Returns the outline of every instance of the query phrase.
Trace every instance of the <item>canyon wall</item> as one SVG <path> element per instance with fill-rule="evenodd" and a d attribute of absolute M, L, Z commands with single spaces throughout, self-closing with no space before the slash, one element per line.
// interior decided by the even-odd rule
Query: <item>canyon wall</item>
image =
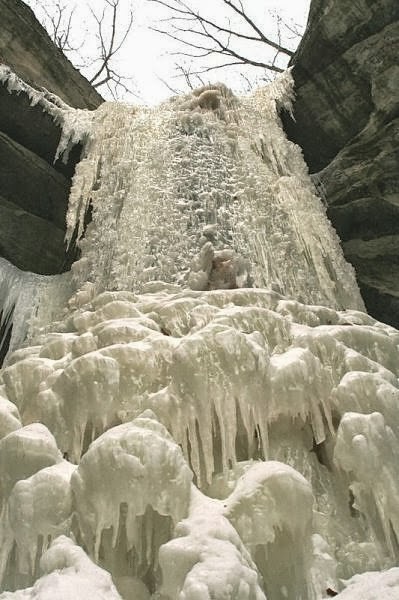
<path fill-rule="evenodd" d="M 295 122 L 287 115 L 283 116 L 286 134 L 301 146 L 315 183 L 328 206 L 328 214 L 342 241 L 345 256 L 355 267 L 360 288 L 368 310 L 375 318 L 399 327 L 399 315 L 399 71 L 397 59 L 399 51 L 399 3 L 395 0 L 312 0 L 307 30 L 292 62 L 297 96 L 294 111 Z"/>

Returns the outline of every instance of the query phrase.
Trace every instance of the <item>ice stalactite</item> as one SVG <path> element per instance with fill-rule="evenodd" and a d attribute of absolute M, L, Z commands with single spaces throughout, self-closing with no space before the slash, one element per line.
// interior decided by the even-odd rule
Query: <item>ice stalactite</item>
<path fill-rule="evenodd" d="M 338 597 L 361 600 L 378 587 L 399 590 L 397 574 L 399 524 L 397 490 L 399 332 L 366 316 L 351 268 L 344 262 L 337 239 L 314 192 L 299 149 L 285 139 L 277 113 L 282 106 L 289 110 L 292 97 L 291 75 L 287 73 L 268 88 L 238 99 L 223 85 L 203 88 L 152 109 L 105 103 L 91 117 L 71 110 L 44 95 L 30 94 L 65 124 L 65 140 L 85 136 L 84 157 L 76 169 L 68 212 L 68 240 L 76 229 L 81 237 L 88 209 L 92 219 L 80 241 L 81 257 L 72 268 L 72 279 L 42 280 L 1 263 L 3 320 L 13 317 L 13 348 L 0 375 L 0 475 L 2 600 L 96 598 L 134 600 L 321 600 L 347 587 Z M 2 69 L 11 89 L 21 85 Z"/>
<path fill-rule="evenodd" d="M 0 83 L 5 85 L 10 94 L 26 94 L 30 100 L 31 106 L 40 106 L 55 122 L 60 128 L 60 141 L 54 159 L 55 163 L 59 158 L 66 162 L 70 151 L 72 147 L 79 143 L 84 143 L 90 134 L 93 111 L 72 108 L 55 95 L 44 88 L 37 89 L 32 87 L 21 79 L 5 64 L 0 64 Z"/>

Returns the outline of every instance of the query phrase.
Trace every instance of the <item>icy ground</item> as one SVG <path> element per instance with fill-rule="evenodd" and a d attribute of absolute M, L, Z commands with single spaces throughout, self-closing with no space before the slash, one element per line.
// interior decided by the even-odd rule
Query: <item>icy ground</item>
<path fill-rule="evenodd" d="M 48 107 L 49 98 L 28 90 L 65 128 L 61 146 L 84 136 L 87 144 L 73 184 L 68 215 L 68 237 L 78 227 L 82 255 L 70 274 L 52 279 L 21 273 L 1 260 L 0 298 L 4 329 L 12 326 L 11 351 L 0 374 L 0 560 L 1 600 L 321 600 L 337 593 L 344 600 L 399 599 L 398 550 L 399 332 L 366 316 L 351 268 L 344 262 L 337 238 L 311 185 L 298 148 L 284 138 L 276 110 L 293 99 L 289 74 L 248 99 L 239 100 L 223 87 L 201 90 L 152 110 L 107 104 L 90 117 L 60 106 Z M 0 71 L 11 92 L 27 90 L 8 72 Z M 89 208 L 93 219 L 84 232 L 85 214 Z"/>

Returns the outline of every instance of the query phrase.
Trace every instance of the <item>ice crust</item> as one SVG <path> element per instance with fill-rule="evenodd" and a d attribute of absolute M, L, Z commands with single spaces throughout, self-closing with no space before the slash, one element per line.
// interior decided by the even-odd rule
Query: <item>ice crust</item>
<path fill-rule="evenodd" d="M 2 67 L 0 75 L 12 91 L 22 89 L 65 124 L 66 139 L 85 138 L 84 156 L 75 175 L 68 215 L 68 237 L 77 226 L 80 236 L 88 208 L 93 218 L 80 242 L 81 258 L 73 267 L 73 278 L 44 278 L 20 271 L 0 260 L 0 297 L 4 322 L 12 326 L 12 349 L 0 374 L 0 556 L 1 600 L 117 600 L 322 600 L 332 591 L 349 600 L 396 596 L 399 526 L 397 453 L 399 429 L 399 332 L 365 314 L 351 268 L 344 262 L 336 237 L 313 190 L 298 148 L 284 139 L 277 112 L 283 106 L 289 111 L 293 93 L 289 73 L 248 99 L 237 99 L 223 86 L 202 89 L 152 110 L 105 103 L 90 119 L 76 112 L 64 117 L 69 109 L 46 95 L 28 90 Z"/>

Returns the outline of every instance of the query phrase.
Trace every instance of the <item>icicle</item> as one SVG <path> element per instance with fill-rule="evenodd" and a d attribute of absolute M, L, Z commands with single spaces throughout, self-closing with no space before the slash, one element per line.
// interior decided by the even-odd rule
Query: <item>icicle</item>
<path fill-rule="evenodd" d="M 54 163 L 60 158 L 67 163 L 69 153 L 73 146 L 79 143 L 85 143 L 89 135 L 94 111 L 75 109 L 72 108 L 55 95 L 49 92 L 44 88 L 38 90 L 32 87 L 21 79 L 6 65 L 0 63 L 0 82 L 7 86 L 8 93 L 26 94 L 29 98 L 32 106 L 39 105 L 43 111 L 50 115 L 55 122 L 61 129 L 61 138 L 55 156 Z"/>

